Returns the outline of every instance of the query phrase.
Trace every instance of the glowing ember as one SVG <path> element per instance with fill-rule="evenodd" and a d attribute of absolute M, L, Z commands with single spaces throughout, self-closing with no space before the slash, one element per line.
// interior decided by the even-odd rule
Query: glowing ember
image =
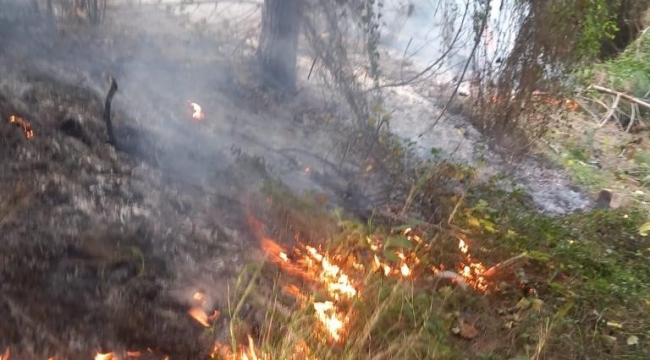
<path fill-rule="evenodd" d="M 286 262 L 290 261 L 289 260 L 287 254 L 283 252 L 280 252 L 278 256 L 279 256 L 279 258 Z"/>
<path fill-rule="evenodd" d="M 198 104 L 194 102 L 188 102 L 193 111 L 192 116 L 193 119 L 198 121 L 202 120 L 206 116 L 205 115 L 202 111 L 202 107 Z"/>
<path fill-rule="evenodd" d="M 117 360 L 117 359 L 116 355 L 112 352 L 106 353 L 100 353 L 98 351 L 94 358 L 94 360 Z"/>
<path fill-rule="evenodd" d="M 31 125 L 28 121 L 21 117 L 13 115 L 12 114 L 9 118 L 9 122 L 13 124 L 15 124 L 21 127 L 22 127 L 24 133 L 27 138 L 33 138 L 34 134 L 34 132 Z"/>
<path fill-rule="evenodd" d="M 210 323 L 208 321 L 208 315 L 200 308 L 195 308 L 197 307 L 190 309 L 188 312 L 189 315 L 202 325 L 207 328 L 211 327 Z"/>
<path fill-rule="evenodd" d="M 128 357 L 140 357 L 141 355 L 142 354 L 138 351 L 127 351 L 127 353 L 126 353 Z"/>

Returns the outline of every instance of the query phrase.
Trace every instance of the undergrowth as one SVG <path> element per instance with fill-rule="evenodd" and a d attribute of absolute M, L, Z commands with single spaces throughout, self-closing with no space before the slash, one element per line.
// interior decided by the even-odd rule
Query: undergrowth
<path fill-rule="evenodd" d="M 432 224 L 414 217 L 397 221 L 378 215 L 363 221 L 344 215 L 339 209 L 329 213 L 310 198 L 293 196 L 279 184 L 271 181 L 265 186 L 264 195 L 272 210 L 264 221 L 276 225 L 267 232 L 289 248 L 299 242 L 318 247 L 357 282 L 358 295 L 343 305 L 348 321 L 340 341 L 329 340 L 317 325 L 313 304 L 326 298 L 322 291 L 310 284 L 294 280 L 269 262 L 249 281 L 256 284 L 252 291 L 234 291 L 240 302 L 257 297 L 256 305 L 265 314 L 256 339 L 260 352 L 274 359 L 602 359 L 612 358 L 647 359 L 650 355 L 647 345 L 650 334 L 646 324 L 650 323 L 650 242 L 639 234 L 639 226 L 646 221 L 644 212 L 632 209 L 613 211 L 590 211 L 562 217 L 546 217 L 530 210 L 522 193 L 497 190 L 491 185 L 473 186 L 457 204 L 452 223 L 448 225 Z M 483 263 L 486 269 L 498 264 L 510 264 L 507 259 L 526 258 L 527 262 L 501 267 L 489 278 L 490 286 L 485 292 L 435 276 L 432 267 L 462 272 L 463 255 L 459 250 L 459 239 L 465 239 L 473 260 Z M 400 259 L 390 253 L 417 257 L 418 261 L 406 277 L 387 276 L 373 267 L 369 247 L 373 240 L 382 244 L 381 260 L 395 266 Z M 299 285 L 305 298 L 299 301 L 282 291 L 289 284 Z M 422 242 L 410 242 L 407 234 L 416 234 Z M 252 289 L 246 283 L 240 289 Z"/>

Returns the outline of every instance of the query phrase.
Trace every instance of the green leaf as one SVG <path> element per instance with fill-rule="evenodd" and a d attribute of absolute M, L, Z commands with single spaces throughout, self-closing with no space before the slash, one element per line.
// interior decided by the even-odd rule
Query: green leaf
<path fill-rule="evenodd" d="M 642 236 L 647 236 L 650 231 L 650 222 L 645 222 L 639 229 L 639 234 Z"/>
<path fill-rule="evenodd" d="M 399 257 L 392 251 L 385 250 L 383 253 L 383 257 L 387 260 L 391 262 L 397 262 L 399 261 Z"/>
<path fill-rule="evenodd" d="M 409 250 L 413 248 L 413 244 L 406 237 L 402 236 L 391 236 L 386 239 L 384 243 L 384 247 L 387 249 L 394 248 L 402 248 L 406 250 Z"/>
<path fill-rule="evenodd" d="M 470 216 L 467 221 L 467 224 L 470 226 L 480 228 L 481 226 L 479 220 L 474 217 Z"/>

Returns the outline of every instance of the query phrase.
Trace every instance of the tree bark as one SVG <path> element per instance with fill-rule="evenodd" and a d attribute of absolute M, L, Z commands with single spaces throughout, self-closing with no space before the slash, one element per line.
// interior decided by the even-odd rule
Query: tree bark
<path fill-rule="evenodd" d="M 302 0 L 265 0 L 263 9 L 262 22 L 258 51 L 258 55 L 263 71 L 263 80 L 265 85 L 282 92 L 294 93 L 296 89 L 296 72 L 298 44 L 300 29 L 300 17 Z"/>

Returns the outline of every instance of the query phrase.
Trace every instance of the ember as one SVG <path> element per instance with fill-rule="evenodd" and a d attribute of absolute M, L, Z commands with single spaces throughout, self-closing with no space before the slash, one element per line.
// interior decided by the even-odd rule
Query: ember
<path fill-rule="evenodd" d="M 190 102 L 188 101 L 189 104 L 192 109 L 192 117 L 193 119 L 198 121 L 203 120 L 203 119 L 205 115 L 202 111 L 202 107 L 198 104 L 194 102 Z"/>
<path fill-rule="evenodd" d="M 15 124 L 21 127 L 22 127 L 24 133 L 27 138 L 31 138 L 34 136 L 34 132 L 31 125 L 28 121 L 21 117 L 13 115 L 12 114 L 9 118 L 9 122 L 13 124 Z"/>

